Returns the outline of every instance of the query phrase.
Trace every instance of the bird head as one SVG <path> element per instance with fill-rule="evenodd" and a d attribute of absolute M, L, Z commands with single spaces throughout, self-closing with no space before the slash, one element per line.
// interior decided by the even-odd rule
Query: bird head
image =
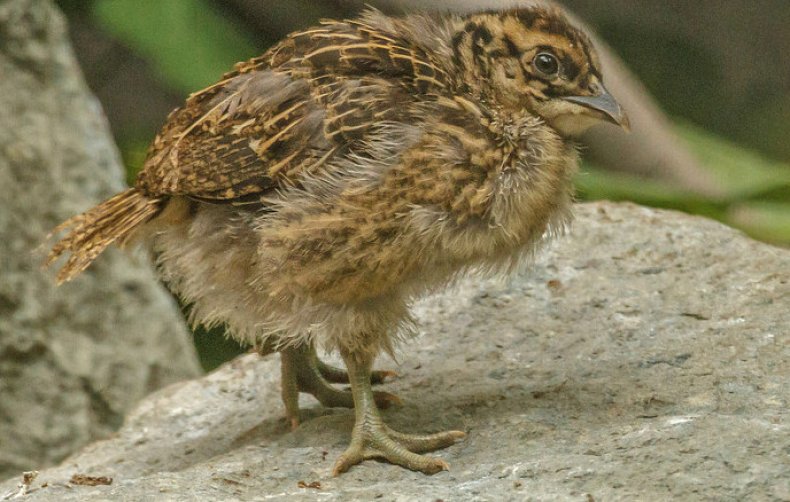
<path fill-rule="evenodd" d="M 593 125 L 605 121 L 628 129 L 629 123 L 625 112 L 604 86 L 599 58 L 588 36 L 581 30 L 573 26 L 559 9 L 544 7 L 529 7 L 496 12 L 486 12 L 467 16 L 458 23 L 453 39 L 453 48 L 456 59 L 467 71 L 466 80 L 483 95 L 493 95 L 497 102 L 516 109 L 525 109 L 541 118 L 563 136 L 574 138 Z"/>

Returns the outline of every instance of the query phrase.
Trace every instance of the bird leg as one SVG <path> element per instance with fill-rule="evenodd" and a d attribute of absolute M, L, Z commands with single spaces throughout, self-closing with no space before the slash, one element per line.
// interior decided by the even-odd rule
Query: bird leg
<path fill-rule="evenodd" d="M 345 373 L 320 361 L 312 344 L 306 344 L 295 347 L 284 348 L 281 353 L 282 397 L 286 410 L 286 415 L 292 428 L 295 429 L 300 424 L 300 414 L 298 398 L 300 392 L 312 394 L 323 406 L 354 408 L 354 402 L 351 392 L 337 389 L 330 384 L 331 377 L 341 378 Z M 374 397 L 376 404 L 383 409 L 393 405 L 398 405 L 402 403 L 396 395 L 386 392 L 375 392 Z M 381 371 L 381 375 L 389 375 L 393 372 Z M 325 371 L 332 372 L 329 379 L 325 375 Z"/>
<path fill-rule="evenodd" d="M 394 464 L 427 474 L 433 474 L 449 468 L 448 464 L 440 459 L 418 454 L 450 446 L 466 435 L 462 431 L 449 431 L 425 435 L 415 435 L 398 432 L 388 427 L 382 420 L 371 385 L 371 375 L 372 357 L 358 354 L 341 353 L 348 369 L 355 408 L 355 423 L 349 448 L 337 459 L 332 474 L 336 476 L 366 459 L 384 459 Z"/>

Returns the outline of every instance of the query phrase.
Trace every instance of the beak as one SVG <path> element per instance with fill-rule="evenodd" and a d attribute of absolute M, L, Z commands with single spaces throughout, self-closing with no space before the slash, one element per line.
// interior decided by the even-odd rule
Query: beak
<path fill-rule="evenodd" d="M 608 91 L 602 85 L 598 85 L 601 91 L 598 95 L 592 96 L 572 96 L 564 97 L 563 99 L 570 102 L 581 105 L 596 111 L 601 112 L 606 120 L 621 127 L 627 131 L 630 131 L 630 121 L 620 105 Z"/>

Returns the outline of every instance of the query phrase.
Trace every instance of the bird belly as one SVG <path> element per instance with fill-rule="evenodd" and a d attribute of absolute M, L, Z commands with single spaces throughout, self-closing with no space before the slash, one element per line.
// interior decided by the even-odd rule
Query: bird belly
<path fill-rule="evenodd" d="M 231 336 L 245 343 L 260 344 L 271 336 L 283 343 L 313 340 L 330 347 L 342 343 L 345 347 L 364 342 L 387 349 L 391 338 L 413 331 L 403 287 L 414 268 L 413 260 L 408 259 L 408 251 L 387 239 L 372 240 L 365 226 L 356 225 L 356 232 L 349 231 L 348 226 L 353 219 L 332 222 L 332 217 L 314 215 L 301 221 L 281 219 L 273 223 L 255 215 L 242 213 L 228 206 L 197 203 L 192 217 L 160 223 L 151 239 L 161 275 L 173 292 L 189 305 L 191 322 L 209 327 L 224 325 Z"/>

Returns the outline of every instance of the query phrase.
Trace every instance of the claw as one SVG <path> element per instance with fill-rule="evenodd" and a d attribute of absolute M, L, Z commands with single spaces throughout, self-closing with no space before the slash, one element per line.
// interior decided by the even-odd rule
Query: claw
<path fill-rule="evenodd" d="M 378 391 L 374 391 L 374 399 L 376 404 L 379 409 L 387 409 L 391 407 L 402 407 L 403 403 L 402 399 L 398 396 L 394 394 L 388 392 Z"/>
<path fill-rule="evenodd" d="M 389 379 L 397 378 L 400 376 L 397 372 L 390 370 L 374 370 L 371 375 L 371 383 L 375 385 L 385 383 Z"/>

